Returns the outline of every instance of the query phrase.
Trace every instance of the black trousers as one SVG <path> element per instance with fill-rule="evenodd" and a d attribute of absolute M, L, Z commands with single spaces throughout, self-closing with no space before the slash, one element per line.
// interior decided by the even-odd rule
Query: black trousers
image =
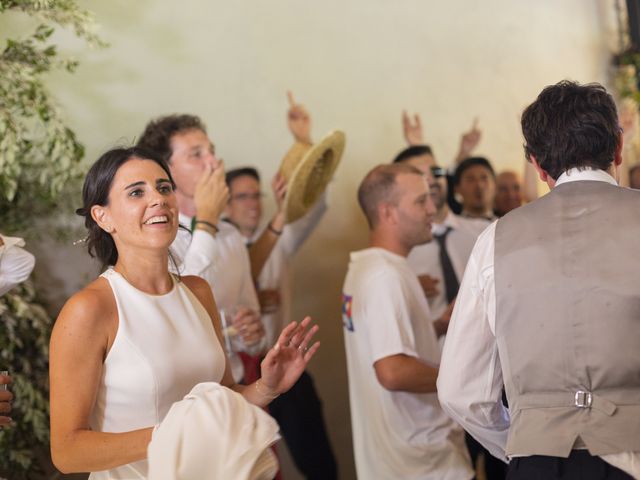
<path fill-rule="evenodd" d="M 337 466 L 326 431 L 323 418 L 321 402 L 316 392 L 312 378 L 308 373 L 304 372 L 297 382 L 290 390 L 274 400 L 269 406 L 269 412 L 276 420 L 280 426 L 282 435 L 297 467 L 307 479 L 337 480 Z"/>
<path fill-rule="evenodd" d="M 507 480 L 633 480 L 631 476 L 604 461 L 599 457 L 590 455 L 587 450 L 573 450 L 568 458 L 545 456 L 533 456 L 513 458 L 509 464 Z"/>
<path fill-rule="evenodd" d="M 480 454 L 484 452 L 485 466 L 485 471 L 487 480 L 505 480 L 507 472 L 507 464 L 491 455 L 486 449 L 469 434 L 465 432 L 465 441 L 470 454 L 474 470 L 477 468 L 477 461 Z"/>

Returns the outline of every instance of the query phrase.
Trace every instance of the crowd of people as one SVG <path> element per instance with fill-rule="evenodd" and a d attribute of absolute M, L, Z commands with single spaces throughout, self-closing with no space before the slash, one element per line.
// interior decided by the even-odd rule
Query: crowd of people
<path fill-rule="evenodd" d="M 619 187 L 623 139 L 613 99 L 601 86 L 563 82 L 546 88 L 522 116 L 526 160 L 523 172 L 495 171 L 489 159 L 473 155 L 483 136 L 476 119 L 462 138 L 451 169 L 443 167 L 426 141 L 419 115 L 401 117 L 406 146 L 393 159 L 368 171 L 356 195 L 369 227 L 368 247 L 351 254 L 342 294 L 342 311 L 356 471 L 360 479 L 472 479 L 482 470 L 485 479 L 571 478 L 616 479 L 639 475 L 638 356 L 634 354 L 640 331 L 635 262 L 622 254 L 634 248 L 640 169 L 629 170 L 630 189 Z M 50 345 L 51 454 L 61 472 L 92 472 L 90 479 L 167 478 L 212 478 L 267 479 L 281 476 L 273 446 L 282 435 L 299 471 L 308 479 L 336 479 L 338 473 L 317 390 L 306 366 L 319 348 L 311 318 L 293 322 L 291 261 L 328 210 L 328 191 L 324 191 L 299 219 L 288 221 L 285 207 L 289 184 L 280 170 L 270 180 L 277 211 L 264 222 L 260 171 L 254 166 L 226 169 L 201 119 L 188 113 L 151 119 L 134 147 L 110 149 L 93 164 L 84 181 L 80 214 L 88 232 L 86 248 L 103 266 L 103 274 L 69 299 L 55 322 Z M 0 236 L 0 296 L 30 275 L 34 262 L 21 239 Z M 294 140 L 285 160 L 313 146 L 310 114 L 289 94 L 288 128 Z M 11 391 L 0 389 L 0 426 L 10 426 Z M 550 192 L 538 199 L 537 177 L 549 186 Z M 10 375 L 0 375 L 0 385 L 10 384 Z"/>

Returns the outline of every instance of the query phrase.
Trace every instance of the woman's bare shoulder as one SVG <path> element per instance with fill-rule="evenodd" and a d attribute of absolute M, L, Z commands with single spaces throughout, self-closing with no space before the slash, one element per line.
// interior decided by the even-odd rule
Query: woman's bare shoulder
<path fill-rule="evenodd" d="M 69 298 L 63 307 L 56 321 L 56 326 L 63 325 L 67 327 L 87 329 L 92 329 L 99 325 L 105 326 L 104 318 L 113 317 L 117 312 L 117 308 L 115 298 L 107 280 L 101 277 L 92 282 Z"/>
<path fill-rule="evenodd" d="M 180 280 L 192 291 L 198 296 L 203 293 L 210 292 L 211 288 L 208 282 L 199 276 L 190 275 L 188 276 L 182 276 Z"/>

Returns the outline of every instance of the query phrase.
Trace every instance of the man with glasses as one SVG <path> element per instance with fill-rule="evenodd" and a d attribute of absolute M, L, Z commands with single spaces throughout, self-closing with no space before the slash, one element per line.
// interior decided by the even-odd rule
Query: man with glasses
<path fill-rule="evenodd" d="M 230 196 L 225 212 L 226 220 L 237 227 L 250 249 L 252 265 L 262 312 L 262 320 L 266 333 L 268 347 L 275 343 L 278 333 L 291 319 L 292 290 L 290 264 L 295 254 L 316 227 L 327 210 L 326 191 L 304 217 L 285 226 L 284 201 L 287 186 L 280 173 L 276 173 L 271 183 L 276 202 L 276 212 L 265 226 L 261 227 L 262 213 L 262 195 L 259 172 L 253 167 L 244 167 L 228 171 L 226 175 Z M 283 436 L 296 465 L 307 479 L 320 479 L 329 480 L 337 478 L 337 468 L 323 420 L 321 403 L 310 375 L 306 371 L 291 389 L 270 404 L 269 411 L 278 422 Z M 302 105 L 296 103 L 289 93 L 288 125 L 296 144 L 312 144 L 310 133 L 310 117 Z"/>

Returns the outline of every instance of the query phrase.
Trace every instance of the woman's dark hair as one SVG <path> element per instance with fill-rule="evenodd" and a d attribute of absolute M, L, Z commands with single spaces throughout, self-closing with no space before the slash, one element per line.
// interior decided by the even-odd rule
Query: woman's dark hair
<path fill-rule="evenodd" d="M 592 168 L 606 170 L 612 163 L 620 140 L 619 136 L 621 131 L 614 100 L 602 85 L 596 83 L 583 85 L 570 81 L 564 80 L 555 85 L 549 86 L 542 90 L 535 102 L 524 110 L 521 121 L 525 142 L 524 146 L 526 158 L 535 157 L 537 163 L 555 180 L 563 173 L 572 168 Z"/>
<path fill-rule="evenodd" d="M 101 260 L 104 265 L 116 265 L 118 254 L 115 244 L 111 235 L 100 228 L 91 215 L 91 208 L 95 205 L 108 206 L 108 197 L 116 173 L 123 164 L 134 158 L 148 160 L 155 162 L 165 171 L 175 189 L 175 185 L 168 166 L 156 153 L 140 147 L 130 147 L 128 148 L 115 148 L 104 153 L 91 167 L 85 178 L 82 194 L 83 198 L 83 207 L 77 209 L 76 214 L 84 217 L 88 235 L 86 241 L 90 256 Z"/>

